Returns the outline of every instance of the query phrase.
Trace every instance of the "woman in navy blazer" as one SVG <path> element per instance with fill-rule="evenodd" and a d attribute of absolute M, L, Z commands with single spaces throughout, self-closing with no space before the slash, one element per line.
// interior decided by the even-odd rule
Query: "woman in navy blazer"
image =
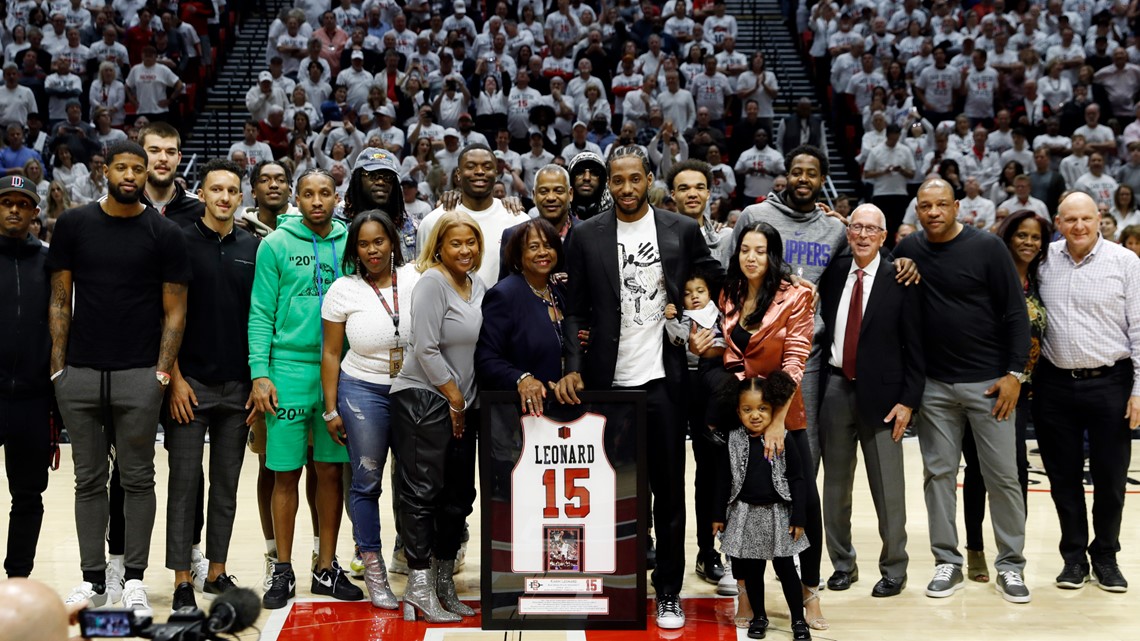
<path fill-rule="evenodd" d="M 521 224 L 516 228 L 504 250 L 504 262 L 510 274 L 486 293 L 483 303 L 484 320 L 475 354 L 476 366 L 482 390 L 517 390 L 520 395 L 520 407 L 523 412 L 541 415 L 548 384 L 561 380 L 563 348 L 562 326 L 565 298 L 563 284 L 552 282 L 551 274 L 562 272 L 563 249 L 559 235 L 552 225 L 539 217 Z"/>

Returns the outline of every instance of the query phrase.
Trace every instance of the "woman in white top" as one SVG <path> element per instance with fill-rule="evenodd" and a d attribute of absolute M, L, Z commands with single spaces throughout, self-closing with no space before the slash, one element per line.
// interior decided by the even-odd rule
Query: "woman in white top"
<path fill-rule="evenodd" d="M 69 192 L 77 184 L 89 175 L 89 171 L 85 165 L 75 162 L 71 150 L 64 141 L 55 145 L 53 167 L 53 179 L 63 183 Z"/>
<path fill-rule="evenodd" d="M 577 117 L 578 120 L 585 123 L 591 123 L 595 116 L 601 115 L 605 118 L 608 128 L 611 118 L 610 105 L 596 85 L 588 84 L 584 91 L 584 101 L 578 106 Z"/>
<path fill-rule="evenodd" d="M 365 567 L 364 579 L 374 607 L 395 610 L 399 604 L 389 585 L 381 548 L 379 504 L 391 436 L 390 385 L 402 366 L 411 323 L 411 293 L 419 277 L 413 265 L 405 264 L 399 244 L 391 241 L 398 236 L 390 217 L 376 209 L 359 213 L 354 219 L 347 236 L 343 261 L 344 276 L 336 280 L 325 295 L 322 308 L 323 346 L 320 379 L 324 394 L 326 427 L 335 442 L 347 446 L 352 473 L 349 501 L 355 541 Z M 342 352 L 347 338 L 349 350 Z"/>
<path fill-rule="evenodd" d="M 779 92 L 779 83 L 774 73 L 766 69 L 764 54 L 758 50 L 751 59 L 751 67 L 737 78 L 737 95 L 744 104 L 750 99 L 756 100 L 759 108 L 758 116 L 767 122 L 769 130 L 773 129 L 771 125 L 774 116 L 773 103 Z"/>
<path fill-rule="evenodd" d="M 507 121 L 507 100 L 500 86 L 498 72 L 490 72 L 483 81 L 482 89 L 475 98 L 475 130 L 485 135 L 488 139 L 492 139 L 497 131 L 506 127 Z"/>
<path fill-rule="evenodd" d="M 1047 64 L 1047 75 L 1038 80 L 1038 92 L 1044 99 L 1054 113 L 1059 113 L 1063 104 L 1073 98 L 1073 89 L 1070 80 L 1063 75 L 1062 60 L 1054 59 Z"/>
<path fill-rule="evenodd" d="M 90 113 L 94 114 L 97 108 L 106 108 L 110 114 L 110 124 L 114 127 L 119 127 L 123 125 L 125 118 L 125 105 L 126 97 L 124 84 L 117 77 L 117 70 L 115 64 L 109 61 L 100 62 L 98 78 L 90 85 L 89 96 Z"/>
<path fill-rule="evenodd" d="M 414 147 L 413 154 L 408 156 L 404 159 L 400 170 L 403 177 L 412 177 L 417 183 L 426 182 L 429 170 L 435 165 L 439 165 L 433 152 L 431 139 L 422 137 L 417 139 Z"/>
<path fill-rule="evenodd" d="M 44 167 L 40 160 L 33 158 L 29 158 L 25 163 L 23 168 L 25 177 L 32 181 L 36 186 L 36 190 L 41 202 L 48 200 L 50 183 L 44 177 Z"/>
<path fill-rule="evenodd" d="M 26 38 L 26 28 L 22 25 L 16 25 L 11 32 L 13 41 L 5 46 L 4 51 L 4 63 L 17 63 L 17 54 L 29 48 L 30 45 Z"/>

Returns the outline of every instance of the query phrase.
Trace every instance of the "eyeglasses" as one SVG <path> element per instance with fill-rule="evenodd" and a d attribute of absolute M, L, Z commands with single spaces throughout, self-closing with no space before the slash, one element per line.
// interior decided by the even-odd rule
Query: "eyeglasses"
<path fill-rule="evenodd" d="M 396 177 L 389 171 L 378 169 L 377 170 L 367 171 L 362 171 L 362 175 L 373 181 L 385 180 L 387 182 L 396 182 Z"/>
<path fill-rule="evenodd" d="M 31 201 L 22 199 L 18 200 L 14 200 L 9 198 L 0 199 L 0 208 L 5 209 L 10 209 L 15 208 L 22 211 L 32 211 L 36 206 Z"/>
<path fill-rule="evenodd" d="M 865 234 L 870 235 L 874 235 L 885 231 L 885 229 L 881 227 L 856 223 L 849 226 L 848 229 L 857 236 Z"/>

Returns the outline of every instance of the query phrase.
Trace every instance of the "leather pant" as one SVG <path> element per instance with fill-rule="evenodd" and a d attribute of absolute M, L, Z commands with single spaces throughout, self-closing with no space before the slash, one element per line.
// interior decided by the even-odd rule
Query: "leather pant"
<path fill-rule="evenodd" d="M 466 412 L 466 428 L 462 439 L 454 439 L 447 401 L 437 393 L 422 389 L 406 389 L 391 394 L 393 433 L 401 496 L 399 534 L 403 542 L 409 569 L 429 569 L 432 557 L 441 560 L 454 560 L 461 544 L 466 516 L 471 515 L 476 493 L 474 480 L 479 411 Z"/>

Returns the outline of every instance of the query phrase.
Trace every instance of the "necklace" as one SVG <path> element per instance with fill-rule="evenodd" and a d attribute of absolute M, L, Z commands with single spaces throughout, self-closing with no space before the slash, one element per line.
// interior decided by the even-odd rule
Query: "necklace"
<path fill-rule="evenodd" d="M 548 299 L 550 295 L 550 289 L 549 284 L 541 290 L 535 288 L 528 282 L 528 286 L 534 295 L 544 300 L 544 301 Z"/>

